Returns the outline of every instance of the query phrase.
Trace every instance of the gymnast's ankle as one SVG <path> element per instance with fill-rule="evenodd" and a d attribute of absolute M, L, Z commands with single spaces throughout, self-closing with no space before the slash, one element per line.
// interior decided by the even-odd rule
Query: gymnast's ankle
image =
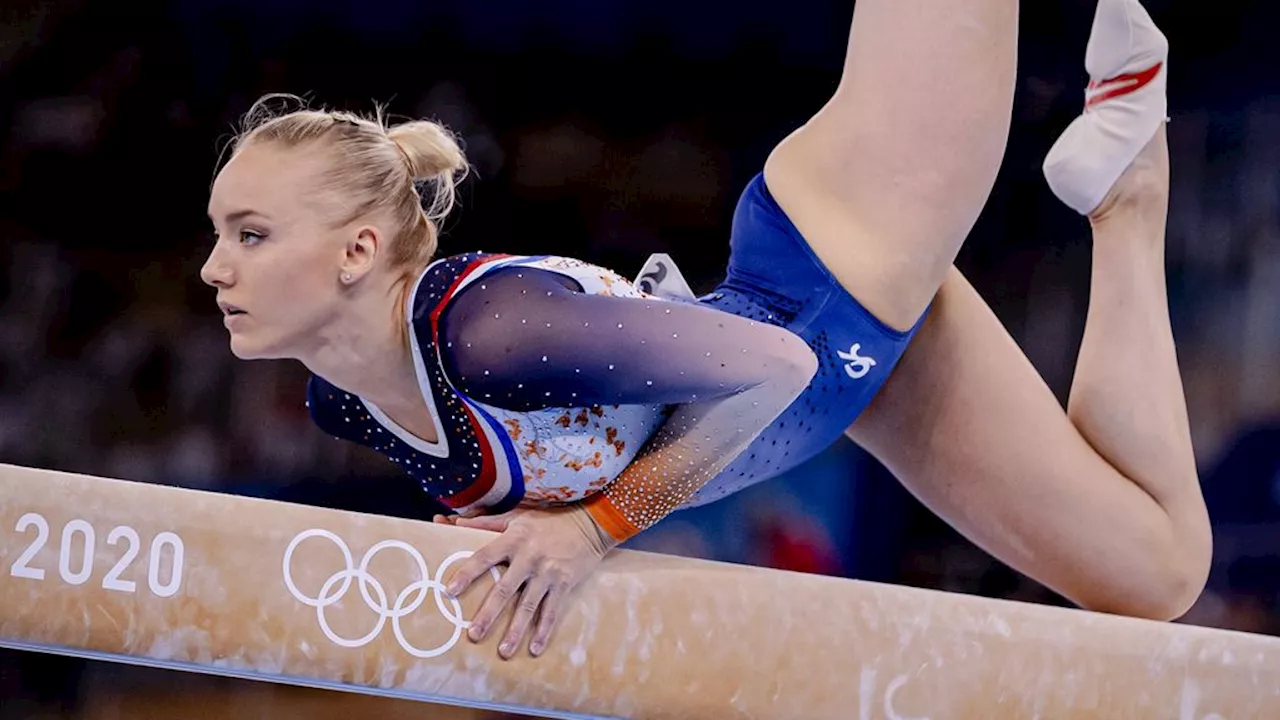
<path fill-rule="evenodd" d="M 1125 218 L 1163 226 L 1167 217 L 1169 192 L 1169 167 L 1165 131 L 1162 127 L 1118 178 L 1099 205 L 1088 214 L 1089 221 L 1096 227 L 1101 224 Z"/>

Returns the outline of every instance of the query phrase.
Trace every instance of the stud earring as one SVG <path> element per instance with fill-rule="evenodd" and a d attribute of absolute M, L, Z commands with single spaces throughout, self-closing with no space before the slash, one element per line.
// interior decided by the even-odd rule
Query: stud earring
<path fill-rule="evenodd" d="M 342 278 L 343 282 L 348 283 L 352 282 L 352 275 L 349 273 L 343 273 Z"/>

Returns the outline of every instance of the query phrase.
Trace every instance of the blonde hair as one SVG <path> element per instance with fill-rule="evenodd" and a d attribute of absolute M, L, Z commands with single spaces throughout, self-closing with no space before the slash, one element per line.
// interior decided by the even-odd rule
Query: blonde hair
<path fill-rule="evenodd" d="M 340 226 L 379 211 L 391 219 L 390 258 L 393 267 L 409 272 L 426 265 L 436 253 L 440 223 L 455 206 L 457 186 L 469 170 L 464 153 L 455 137 L 439 123 L 419 119 L 388 127 L 383 108 L 378 106 L 372 119 L 349 112 L 306 108 L 303 99 L 290 95 L 268 95 L 259 99 L 244 116 L 242 127 L 232 143 L 232 156 L 249 146 L 274 142 L 290 148 L 318 142 L 333 154 L 333 162 L 321 179 L 321 191 L 333 195 L 347 210 L 335 223 Z M 300 104 L 302 109 L 291 110 L 275 108 L 282 101 Z"/>

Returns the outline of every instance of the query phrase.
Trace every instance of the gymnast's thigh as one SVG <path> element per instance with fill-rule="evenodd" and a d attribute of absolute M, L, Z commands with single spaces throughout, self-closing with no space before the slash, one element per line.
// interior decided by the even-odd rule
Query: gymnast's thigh
<path fill-rule="evenodd" d="M 844 70 L 838 89 L 816 114 L 775 147 L 764 167 L 772 191 L 833 272 L 880 319 L 900 330 L 912 326 L 937 291 L 986 201 L 1002 161 L 1010 121 L 1016 74 L 1017 0 L 973 0 L 945 9 L 930 0 L 859 0 L 855 6 Z"/>

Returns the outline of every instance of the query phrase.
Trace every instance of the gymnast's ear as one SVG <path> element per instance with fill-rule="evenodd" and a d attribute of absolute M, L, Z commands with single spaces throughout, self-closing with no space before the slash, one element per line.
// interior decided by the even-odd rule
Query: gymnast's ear
<path fill-rule="evenodd" d="M 344 242 L 342 260 L 339 272 L 340 281 L 346 285 L 352 285 L 371 272 L 379 255 L 387 250 L 387 236 L 376 225 L 363 224 L 351 228 Z"/>

